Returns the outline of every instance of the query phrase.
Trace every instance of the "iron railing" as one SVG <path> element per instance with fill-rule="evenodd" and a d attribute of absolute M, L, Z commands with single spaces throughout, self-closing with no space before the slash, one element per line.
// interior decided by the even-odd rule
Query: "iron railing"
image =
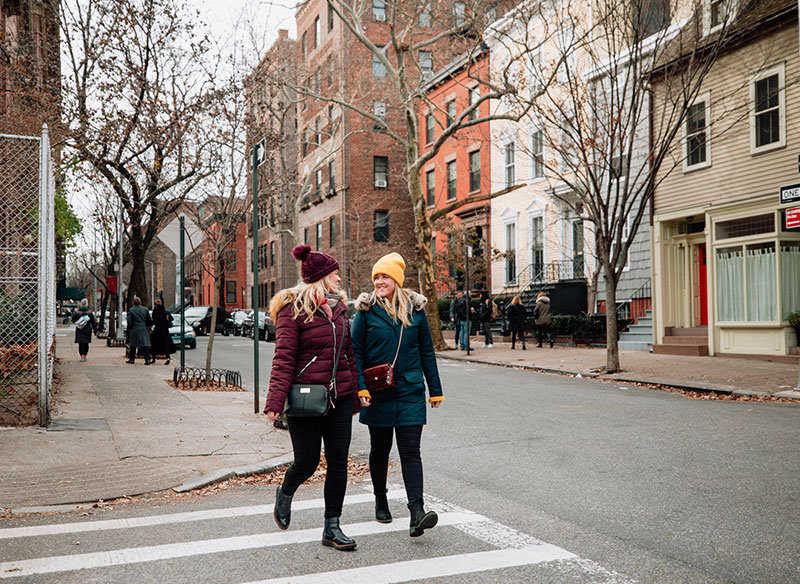
<path fill-rule="evenodd" d="M 617 301 L 616 305 L 617 315 L 618 319 L 631 320 L 637 320 L 646 314 L 652 307 L 651 281 L 648 279 L 634 292 L 626 299 Z"/>
<path fill-rule="evenodd" d="M 188 367 L 175 367 L 173 373 L 173 382 L 178 386 L 187 387 L 215 384 L 228 386 L 241 387 L 241 374 L 237 371 L 222 369 L 211 369 Z"/>

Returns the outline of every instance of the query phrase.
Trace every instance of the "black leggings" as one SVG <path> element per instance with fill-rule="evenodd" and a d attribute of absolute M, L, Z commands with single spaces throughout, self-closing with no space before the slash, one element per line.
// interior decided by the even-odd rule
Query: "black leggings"
<path fill-rule="evenodd" d="M 347 461 L 352 429 L 353 401 L 352 396 L 343 396 L 334 401 L 336 407 L 331 409 L 325 417 L 317 418 L 290 417 L 288 423 L 294 454 L 294 463 L 286 470 L 282 488 L 284 493 L 291 496 L 316 471 L 320 461 L 321 445 L 324 441 L 327 469 L 324 488 L 325 510 L 325 518 L 341 517 L 347 481 Z"/>
<path fill-rule="evenodd" d="M 386 491 L 388 460 L 393 441 L 393 432 L 396 434 L 403 478 L 409 503 L 423 498 L 423 473 L 420 448 L 422 425 L 414 426 L 386 427 L 369 426 L 371 445 L 369 458 L 370 472 L 375 495 Z"/>
<path fill-rule="evenodd" d="M 523 329 L 519 330 L 515 329 L 511 331 L 511 339 L 512 347 L 515 345 L 517 337 L 519 339 L 523 346 L 525 346 L 525 338 Z"/>
<path fill-rule="evenodd" d="M 78 343 L 79 355 L 84 356 L 88 355 L 89 349 L 89 343 Z"/>

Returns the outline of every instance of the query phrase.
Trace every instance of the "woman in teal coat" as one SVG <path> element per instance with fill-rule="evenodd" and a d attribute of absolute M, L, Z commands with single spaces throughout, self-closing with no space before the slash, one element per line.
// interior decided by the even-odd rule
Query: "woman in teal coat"
<path fill-rule="evenodd" d="M 359 396 L 361 401 L 360 421 L 369 427 L 371 445 L 369 458 L 370 470 L 376 501 L 376 520 L 385 524 L 392 521 L 386 494 L 388 460 L 394 436 L 396 436 L 411 517 L 409 535 L 414 538 L 436 525 L 438 518 L 434 511 L 425 512 L 423 498 L 423 477 L 420 447 L 422 428 L 426 421 L 426 402 L 425 385 L 427 381 L 430 406 L 437 409 L 444 399 L 429 326 L 424 310 L 427 300 L 424 296 L 403 289 L 405 262 L 400 254 L 390 253 L 379 260 L 373 268 L 372 275 L 375 291 L 359 295 L 356 303 L 357 311 L 352 329 L 352 337 L 358 375 Z M 364 377 L 364 369 L 394 362 L 394 386 L 377 392 L 368 392 Z"/>

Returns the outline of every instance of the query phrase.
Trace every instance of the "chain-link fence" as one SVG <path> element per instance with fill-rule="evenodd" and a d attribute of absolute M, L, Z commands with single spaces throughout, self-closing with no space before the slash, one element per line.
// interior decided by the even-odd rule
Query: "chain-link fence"
<path fill-rule="evenodd" d="M 48 424 L 52 384 L 55 342 L 55 287 L 54 180 L 48 135 L 45 127 L 41 137 L 13 136 L 0 134 L 0 425 Z"/>

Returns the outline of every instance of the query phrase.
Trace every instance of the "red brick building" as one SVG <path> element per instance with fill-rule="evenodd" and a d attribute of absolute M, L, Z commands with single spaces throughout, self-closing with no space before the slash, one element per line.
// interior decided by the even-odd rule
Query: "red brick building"
<path fill-rule="evenodd" d="M 421 180 L 430 214 L 467 198 L 489 194 L 491 190 L 490 131 L 489 121 L 460 129 L 421 170 Z M 480 82 L 489 78 L 489 50 L 482 48 L 459 57 L 434 74 L 424 88 L 426 101 L 419 110 L 420 152 L 425 152 L 445 128 L 488 89 Z M 440 256 L 448 249 L 447 257 L 463 257 L 464 237 L 454 237 L 461 230 L 469 230 L 475 255 L 471 261 L 482 264 L 476 275 L 471 267 L 471 289 L 491 289 L 491 254 L 487 253 L 486 242 L 490 242 L 490 200 L 463 205 L 447 214 L 448 222 L 437 222 L 439 228 L 434 237 L 434 254 Z M 463 263 L 444 265 L 437 261 L 439 288 L 440 294 L 463 288 Z M 490 104 L 488 100 L 479 105 L 472 117 L 488 116 Z"/>

